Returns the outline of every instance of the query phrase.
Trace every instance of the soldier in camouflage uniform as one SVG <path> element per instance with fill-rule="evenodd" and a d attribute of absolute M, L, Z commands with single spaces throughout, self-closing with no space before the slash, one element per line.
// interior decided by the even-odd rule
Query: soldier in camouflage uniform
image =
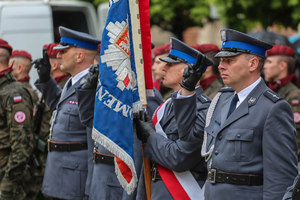
<path fill-rule="evenodd" d="M 212 99 L 214 98 L 214 97 L 223 86 L 224 88 L 224 84 L 219 74 L 218 68 L 219 62 L 219 58 L 217 58 L 213 57 L 221 50 L 214 44 L 199 44 L 192 47 L 196 49 L 207 56 L 207 57 L 213 61 L 213 65 L 211 66 L 207 66 L 207 68 L 200 80 L 200 85 L 201 85 L 203 89 L 205 94 Z"/>
<path fill-rule="evenodd" d="M 31 158 L 28 167 L 28 171 L 26 179 L 27 195 L 27 199 L 35 200 L 36 199 L 40 200 L 44 198 L 43 197 L 41 190 L 42 183 L 45 165 L 46 160 L 47 152 L 45 148 L 47 139 L 49 135 L 50 125 L 50 110 L 46 108 L 43 102 L 38 96 L 37 91 L 33 89 L 33 88 L 29 82 L 30 78 L 29 76 L 29 72 L 32 66 L 31 62 L 32 58 L 28 52 L 24 51 L 14 50 L 10 58 L 10 66 L 12 66 L 13 71 L 12 73 L 14 77 L 26 87 L 31 94 L 34 104 L 34 121 L 35 147 Z M 44 142 L 44 146 L 42 145 Z"/>
<path fill-rule="evenodd" d="M 291 47 L 282 45 L 274 45 L 272 49 L 271 49 L 266 52 L 267 56 L 264 66 L 264 72 L 265 80 L 270 83 L 268 86 L 282 97 L 291 105 L 294 116 L 294 121 L 296 126 L 297 132 L 298 154 L 298 158 L 300 153 L 299 149 L 300 141 L 300 90 L 297 86 L 297 78 L 295 75 L 295 61 L 294 57 L 295 55 L 294 51 Z"/>
<path fill-rule="evenodd" d="M 0 200 L 21 200 L 26 198 L 26 186 L 24 182 L 24 178 L 26 175 L 26 166 L 32 153 L 34 144 L 33 125 L 32 121 L 33 115 L 33 102 L 29 91 L 13 78 L 11 73 L 12 69 L 8 67 L 9 57 L 12 51 L 12 47 L 4 40 L 0 39 L 0 129 L 1 133 L 0 146 L 0 180 L 1 182 L 0 187 L 1 191 Z"/>
<path fill-rule="evenodd" d="M 9 66 L 12 66 L 13 72 L 12 70 L 12 75 L 20 82 L 29 90 L 31 93 L 35 106 L 39 99 L 37 92 L 38 91 L 35 91 L 29 82 L 30 78 L 29 73 L 31 69 L 32 65 L 31 64 L 32 59 L 31 55 L 27 52 L 22 50 L 14 50 L 11 55 L 10 58 L 9 62 Z"/>

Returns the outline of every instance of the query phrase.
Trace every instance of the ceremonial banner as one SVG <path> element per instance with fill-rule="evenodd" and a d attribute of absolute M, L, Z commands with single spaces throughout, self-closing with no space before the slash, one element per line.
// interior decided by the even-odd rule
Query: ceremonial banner
<path fill-rule="evenodd" d="M 135 190 L 137 182 L 137 177 L 134 165 L 134 154 L 133 145 L 134 141 L 133 128 L 133 113 L 142 109 L 142 105 L 140 101 L 137 82 L 135 59 L 133 43 L 132 30 L 131 15 L 129 7 L 129 0 L 110 0 L 110 6 L 105 29 L 102 36 L 100 57 L 99 64 L 99 77 L 95 101 L 94 126 L 92 136 L 94 140 L 112 152 L 115 156 L 115 170 L 118 178 L 122 186 L 129 195 Z"/>

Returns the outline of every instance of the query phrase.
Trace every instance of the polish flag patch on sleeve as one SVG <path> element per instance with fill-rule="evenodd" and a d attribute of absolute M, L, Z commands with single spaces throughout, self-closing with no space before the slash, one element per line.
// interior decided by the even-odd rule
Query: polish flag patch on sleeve
<path fill-rule="evenodd" d="M 22 102 L 22 96 L 16 96 L 13 98 L 14 102 L 15 103 Z"/>

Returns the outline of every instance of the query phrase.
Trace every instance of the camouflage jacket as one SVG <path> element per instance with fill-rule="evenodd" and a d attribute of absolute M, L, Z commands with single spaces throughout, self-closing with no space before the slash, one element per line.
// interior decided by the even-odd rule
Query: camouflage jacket
<path fill-rule="evenodd" d="M 287 101 L 291 106 L 294 116 L 294 120 L 296 127 L 297 132 L 297 136 L 298 144 L 300 143 L 300 89 L 295 85 L 291 82 L 289 82 L 289 83 L 275 90 L 276 94 L 277 93 Z"/>
<path fill-rule="evenodd" d="M 10 73 L 6 73 L 0 76 L 0 152 L 0 160 L 1 200 L 10 198 L 17 199 L 15 195 L 21 195 L 20 191 L 27 162 L 32 152 L 34 144 L 33 125 L 32 121 L 33 117 L 33 101 L 29 91 L 20 83 L 15 80 Z"/>
<path fill-rule="evenodd" d="M 205 94 L 211 99 L 215 98 L 214 97 L 223 86 L 224 88 L 224 85 L 220 79 L 218 78 L 214 80 L 204 91 Z"/>
<path fill-rule="evenodd" d="M 70 77 L 69 75 L 63 75 L 61 76 L 55 78 L 55 79 L 58 85 L 62 88 L 63 88 L 67 81 Z"/>
<path fill-rule="evenodd" d="M 40 129 L 38 135 L 37 133 L 38 139 L 40 139 L 46 143 L 50 133 L 50 122 L 51 114 L 50 110 L 46 104 L 44 102 L 44 106 L 45 106 L 42 113 L 42 118 L 40 119 L 36 119 L 37 115 L 34 114 L 34 118 L 40 123 Z M 36 90 L 34 90 L 32 86 L 29 82 L 30 81 L 27 81 L 23 82 L 23 84 L 28 90 L 31 94 L 34 104 L 34 113 L 38 112 L 38 108 L 37 104 L 40 103 L 40 98 L 39 98 Z M 45 165 L 47 153 L 46 148 L 45 151 L 41 153 L 40 151 L 37 159 L 40 165 L 41 165 L 42 169 L 46 166 Z M 40 144 L 40 142 L 39 141 L 35 141 L 35 144 Z M 39 176 L 41 175 L 39 172 Z M 40 171 L 42 170 L 37 170 Z"/>

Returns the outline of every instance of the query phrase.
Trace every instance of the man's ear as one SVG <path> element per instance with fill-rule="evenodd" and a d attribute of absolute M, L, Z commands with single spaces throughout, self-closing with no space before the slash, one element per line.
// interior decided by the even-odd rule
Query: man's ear
<path fill-rule="evenodd" d="M 85 53 L 82 51 L 78 51 L 76 55 L 76 62 L 79 63 L 83 62 L 85 58 Z"/>
<path fill-rule="evenodd" d="M 19 64 L 17 65 L 17 69 L 19 72 L 23 72 L 25 67 L 23 66 L 25 65 Z"/>
<path fill-rule="evenodd" d="M 249 59 L 249 68 L 250 66 L 249 70 L 251 71 L 255 71 L 258 67 L 259 63 L 259 61 L 258 57 L 254 56 L 253 57 Z"/>
<path fill-rule="evenodd" d="M 279 62 L 279 67 L 281 71 L 283 71 L 287 70 L 288 65 L 287 64 L 286 62 L 282 61 Z"/>

